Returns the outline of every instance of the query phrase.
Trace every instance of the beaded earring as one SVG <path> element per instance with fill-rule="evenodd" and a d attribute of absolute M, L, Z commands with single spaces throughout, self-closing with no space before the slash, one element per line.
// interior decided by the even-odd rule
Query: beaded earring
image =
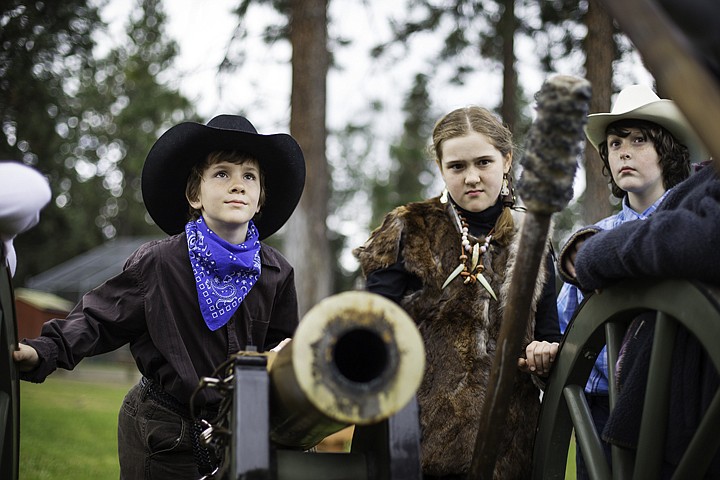
<path fill-rule="evenodd" d="M 500 193 L 502 203 L 504 207 L 512 208 L 516 204 L 516 199 L 513 185 L 512 180 L 512 176 L 508 173 L 504 173 L 503 178 L 502 185 Z"/>
<path fill-rule="evenodd" d="M 444 188 L 440 197 L 440 200 L 441 204 L 447 204 L 448 202 L 448 192 L 447 188 Z"/>
<path fill-rule="evenodd" d="M 500 192 L 501 196 L 507 196 L 510 194 L 510 190 L 508 184 L 508 174 L 504 172 L 501 190 Z"/>

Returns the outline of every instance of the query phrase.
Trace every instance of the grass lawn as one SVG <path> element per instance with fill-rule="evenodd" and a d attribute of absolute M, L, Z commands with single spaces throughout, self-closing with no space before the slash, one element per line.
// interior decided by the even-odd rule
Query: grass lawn
<path fill-rule="evenodd" d="M 82 480 L 86 479 L 101 480 L 119 478 L 119 468 L 117 456 L 117 417 L 122 400 L 133 383 L 131 379 L 122 376 L 103 380 L 73 379 L 74 373 L 50 376 L 42 385 L 21 382 L 21 413 L 20 480 Z M 575 480 L 575 441 L 571 439 L 565 479 Z"/>
<path fill-rule="evenodd" d="M 77 381 L 70 375 L 50 377 L 41 385 L 21 382 L 21 430 L 19 478 L 23 480 L 119 479 L 119 468 L 117 456 L 117 417 L 122 400 L 132 384 L 131 380 L 123 381 Z"/>
<path fill-rule="evenodd" d="M 565 480 L 575 480 L 576 478 L 575 450 L 576 441 L 574 435 L 571 438 L 568 453 L 566 467 L 565 476 Z"/>

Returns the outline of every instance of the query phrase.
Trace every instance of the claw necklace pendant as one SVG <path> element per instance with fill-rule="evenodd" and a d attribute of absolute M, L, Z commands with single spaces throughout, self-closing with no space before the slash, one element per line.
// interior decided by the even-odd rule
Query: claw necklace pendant
<path fill-rule="evenodd" d="M 445 281 L 442 287 L 444 289 L 453 279 L 459 275 L 464 279 L 463 284 L 473 284 L 479 281 L 495 300 L 498 300 L 491 286 L 482 274 L 485 269 L 481 261 L 484 253 L 488 251 L 494 229 L 487 233 L 482 246 L 479 242 L 472 245 L 468 237 L 469 228 L 467 222 L 457 211 L 454 205 L 452 205 L 453 216 L 456 221 L 461 234 L 461 253 L 459 257 L 460 263 Z M 470 266 L 468 267 L 468 259 L 470 259 Z"/>

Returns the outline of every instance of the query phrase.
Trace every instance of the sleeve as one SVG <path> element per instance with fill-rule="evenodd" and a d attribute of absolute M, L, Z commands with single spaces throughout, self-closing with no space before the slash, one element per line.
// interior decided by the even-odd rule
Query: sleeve
<path fill-rule="evenodd" d="M 601 231 L 601 229 L 595 226 L 591 226 L 579 230 L 572 235 L 561 249 L 556 266 L 560 277 L 565 283 L 569 283 L 572 285 L 577 285 L 576 279 L 567 272 L 565 268 L 565 264 L 571 251 L 576 248 L 575 245 L 579 240 L 585 240 L 597 232 Z"/>
<path fill-rule="evenodd" d="M 40 336 L 34 339 L 26 339 L 22 341 L 36 349 L 40 358 L 40 363 L 36 369 L 20 374 L 23 380 L 39 383 L 58 368 L 72 370 L 83 358 L 112 351 L 129 342 L 146 329 L 143 288 L 138 276 L 137 265 L 131 265 L 121 273 L 86 294 L 69 315 L 64 319 L 53 319 L 43 325 Z"/>
<path fill-rule="evenodd" d="M 599 232 L 585 242 L 578 252 L 575 265 L 579 285 L 586 290 L 596 290 L 623 278 L 656 277 L 670 277 L 692 279 L 710 283 L 720 283 L 720 252 L 713 244 L 720 235 L 720 182 L 712 171 L 712 176 L 706 181 L 696 184 L 674 208 L 656 211 L 654 215 L 643 221 L 628 222 L 610 230 Z"/>
<path fill-rule="evenodd" d="M 402 211 L 403 206 L 387 215 L 382 225 L 372 233 L 367 242 L 353 252 L 360 261 L 362 269 L 366 277 L 366 290 L 383 296 L 399 304 L 408 291 L 421 289 L 422 283 L 418 276 L 407 271 L 402 254 L 402 240 L 403 224 L 401 218 L 397 213 Z"/>
<path fill-rule="evenodd" d="M 386 268 L 381 268 L 369 273 L 367 277 L 366 286 L 367 291 L 381 295 L 399 304 L 408 291 L 413 291 L 421 288 L 421 280 L 415 275 L 407 271 L 403 264 L 402 257 L 397 262 Z"/>
<path fill-rule="evenodd" d="M 397 263 L 400 253 L 400 247 L 403 230 L 403 223 L 401 213 L 404 207 L 399 208 L 387 214 L 381 226 L 374 230 L 371 234 L 369 239 L 361 246 L 353 250 L 353 253 L 359 261 L 363 273 L 366 277 L 372 272 L 381 269 L 385 269 Z"/>
<path fill-rule="evenodd" d="M 289 272 L 276 294 L 267 333 L 263 347 L 264 351 L 268 351 L 277 345 L 286 338 L 291 338 L 294 334 L 299 322 L 299 313 L 296 289 L 294 279 L 294 271 L 288 264 Z"/>
<path fill-rule="evenodd" d="M 547 279 L 543 288 L 542 295 L 538 301 L 536 312 L 536 319 L 534 336 L 536 340 L 552 342 L 559 342 L 562 337 L 560 330 L 558 319 L 558 313 L 556 303 L 556 297 L 555 274 L 552 257 L 549 254 L 546 259 Z"/>
<path fill-rule="evenodd" d="M 557 298 L 557 306 L 560 332 L 564 334 L 579 305 L 583 300 L 583 295 L 577 287 L 568 283 L 564 283 Z"/>

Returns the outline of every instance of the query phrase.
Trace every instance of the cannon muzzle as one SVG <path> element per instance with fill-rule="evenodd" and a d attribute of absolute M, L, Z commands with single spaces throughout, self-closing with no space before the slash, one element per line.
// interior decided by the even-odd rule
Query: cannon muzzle
<path fill-rule="evenodd" d="M 422 339 L 414 323 L 405 311 L 393 302 L 378 295 L 366 292 L 354 291 L 335 295 L 320 302 L 304 316 L 291 342 L 279 351 L 270 368 L 270 437 L 277 445 L 301 449 L 311 448 L 329 435 L 351 425 L 369 425 L 386 419 L 404 407 L 414 396 L 424 374 L 425 354 Z"/>

